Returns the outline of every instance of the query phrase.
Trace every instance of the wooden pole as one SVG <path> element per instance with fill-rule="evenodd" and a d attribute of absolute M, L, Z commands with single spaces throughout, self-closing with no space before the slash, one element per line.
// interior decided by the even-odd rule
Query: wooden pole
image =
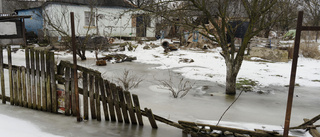
<path fill-rule="evenodd" d="M 70 100 L 70 70 L 71 72 L 70 68 L 71 69 L 70 67 L 66 67 L 65 74 L 65 80 L 66 78 L 65 85 L 65 115 L 68 116 L 70 115 L 70 103 L 71 105 Z"/>
<path fill-rule="evenodd" d="M 89 117 L 88 112 L 88 74 L 85 72 L 83 72 L 83 101 L 84 115 L 84 119 L 87 120 L 88 120 Z"/>
<path fill-rule="evenodd" d="M 76 98 L 76 103 L 77 117 L 77 121 L 79 122 L 81 121 L 79 109 L 79 100 L 78 85 L 77 68 L 76 51 L 75 38 L 75 34 L 74 17 L 74 13 L 72 12 L 70 13 L 71 19 L 71 25 L 72 35 L 72 39 L 73 55 L 73 61 L 74 67 L 73 65 L 74 71 L 74 86 Z"/>
<path fill-rule="evenodd" d="M 35 61 L 36 69 L 36 78 L 35 76 L 36 80 L 35 79 L 36 83 L 36 90 L 37 94 L 36 92 L 37 100 L 37 109 L 40 110 L 41 110 L 41 88 L 40 73 L 40 56 L 39 58 L 40 53 L 39 50 L 37 50 L 35 51 L 35 55 L 36 63 Z"/>
<path fill-rule="evenodd" d="M 8 61 L 9 71 L 8 69 L 9 75 L 9 81 L 10 97 L 10 104 L 13 105 L 14 105 L 14 100 L 13 89 L 13 85 L 12 70 L 12 63 L 11 50 L 11 46 L 8 45 L 7 47 L 8 57 Z"/>
<path fill-rule="evenodd" d="M 27 72 L 26 76 L 27 84 L 26 82 L 27 86 L 27 106 L 28 108 L 32 108 L 32 104 L 31 89 L 31 84 L 30 69 L 30 48 L 28 47 L 25 48 L 26 65 L 26 74 Z"/>
<path fill-rule="evenodd" d="M 1 82 L 1 87 L 2 101 L 3 104 L 6 104 L 5 88 L 4 74 L 3 63 L 3 48 L 1 44 L 0 46 L 0 68 Z"/>
<path fill-rule="evenodd" d="M 36 83 L 35 78 L 35 61 L 34 56 L 35 58 L 34 52 L 34 48 L 31 48 L 30 50 L 31 68 L 31 89 L 32 103 L 32 107 L 33 109 L 37 109 L 36 102 L 37 104 L 36 99 L 36 88 L 35 84 L 36 86 L 35 81 Z"/>
<path fill-rule="evenodd" d="M 45 65 L 46 67 L 45 58 L 45 52 L 43 50 L 40 52 L 41 68 L 41 84 L 42 94 L 41 92 L 42 96 L 42 111 L 47 111 L 47 105 L 46 107 L 47 100 L 46 102 L 47 98 L 46 95 L 47 95 L 46 90 L 46 80 Z"/>
<path fill-rule="evenodd" d="M 292 64 L 291 73 L 289 90 L 288 95 L 286 113 L 285 119 L 284 134 L 283 132 L 284 137 L 288 137 L 288 135 L 290 123 L 291 114 L 292 106 L 294 91 L 296 74 L 298 59 L 299 49 L 301 33 L 302 29 L 303 13 L 301 10 L 298 15 L 298 19 L 297 24 L 296 33 L 294 47 L 294 52 Z"/>

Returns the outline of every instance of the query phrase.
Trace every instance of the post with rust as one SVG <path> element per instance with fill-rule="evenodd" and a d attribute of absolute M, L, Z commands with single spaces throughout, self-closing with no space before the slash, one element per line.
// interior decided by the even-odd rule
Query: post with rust
<path fill-rule="evenodd" d="M 284 137 L 288 137 L 289 128 L 290 124 L 291 113 L 292 107 L 293 98 L 295 83 L 296 73 L 298 58 L 299 49 L 301 33 L 302 29 L 303 13 L 301 10 L 298 15 L 297 25 L 296 32 L 294 47 L 294 52 L 292 64 L 291 73 L 289 90 L 288 95 L 286 112 L 285 121 L 284 133 Z"/>
<path fill-rule="evenodd" d="M 78 85 L 77 68 L 76 51 L 75 38 L 75 34 L 74 17 L 74 13 L 72 12 L 70 13 L 71 19 L 71 24 L 72 36 L 72 40 L 73 56 L 73 62 L 74 66 L 73 64 L 74 71 L 73 76 L 74 74 L 74 87 L 76 99 L 75 101 L 76 105 L 76 111 L 77 121 L 79 122 L 81 121 L 79 109 L 79 102 Z"/>

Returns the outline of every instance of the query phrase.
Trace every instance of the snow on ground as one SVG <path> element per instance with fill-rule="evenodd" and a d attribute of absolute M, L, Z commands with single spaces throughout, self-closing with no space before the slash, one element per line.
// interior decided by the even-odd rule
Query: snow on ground
<path fill-rule="evenodd" d="M 203 51 L 181 50 L 170 52 L 167 54 L 162 53 L 164 48 L 160 47 L 150 50 L 144 50 L 142 44 L 134 51 L 126 51 L 122 53 L 138 57 L 137 62 L 152 64 L 156 64 L 161 65 L 155 69 L 173 69 L 174 71 L 182 73 L 182 75 L 188 78 L 198 80 L 206 80 L 219 83 L 221 84 L 225 84 L 226 72 L 226 68 L 225 63 L 223 58 L 220 54 L 221 50 L 220 48 L 213 49 L 208 51 Z M 259 82 L 263 86 L 276 85 L 280 86 L 289 85 L 292 61 L 286 62 L 277 62 L 273 63 L 263 62 L 248 61 L 244 60 L 242 66 L 238 75 L 238 79 L 241 78 L 251 79 Z M 320 86 L 319 82 L 313 82 L 320 80 L 320 60 L 317 60 L 308 58 L 300 57 L 298 61 L 298 66 L 296 79 L 296 83 L 302 86 L 307 86 L 318 87 Z M 185 63 L 179 62 L 179 58 L 187 58 L 195 60 L 193 63 Z M 157 41 L 152 43 L 160 44 L 160 40 Z"/>

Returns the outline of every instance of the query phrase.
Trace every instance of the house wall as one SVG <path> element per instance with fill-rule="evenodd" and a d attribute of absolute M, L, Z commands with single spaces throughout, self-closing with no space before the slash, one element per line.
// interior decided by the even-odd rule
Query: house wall
<path fill-rule="evenodd" d="M 27 32 L 31 32 L 32 31 L 36 34 L 38 35 L 38 32 L 42 30 L 43 24 L 43 20 L 41 8 L 34 8 L 32 9 L 22 10 L 16 11 L 18 15 L 31 15 L 31 18 L 29 18 L 25 19 L 25 27 Z"/>
<path fill-rule="evenodd" d="M 116 36 L 129 37 L 136 37 L 136 29 L 132 22 L 132 18 L 133 12 L 129 12 L 125 13 L 124 12 L 128 8 L 114 7 L 101 7 L 93 8 L 93 13 L 94 11 L 97 17 L 96 26 L 89 26 L 91 27 L 85 25 L 85 12 L 90 12 L 90 7 L 83 5 L 68 5 L 54 4 L 50 4 L 45 6 L 43 10 L 43 14 L 45 19 L 45 27 L 47 31 L 49 36 L 59 36 L 59 34 L 53 27 L 60 29 L 66 32 L 71 36 L 70 21 L 70 12 L 74 12 L 75 18 L 75 31 L 77 36 L 86 36 L 88 31 L 88 34 L 105 36 L 110 37 Z M 147 37 L 155 37 L 155 24 L 153 20 L 151 26 L 147 28 Z M 54 25 L 48 25 L 52 23 Z M 121 14 L 124 14 L 120 17 L 120 16 Z"/>
<path fill-rule="evenodd" d="M 2 0 L 0 0 L 0 13 L 3 13 L 2 6 Z"/>

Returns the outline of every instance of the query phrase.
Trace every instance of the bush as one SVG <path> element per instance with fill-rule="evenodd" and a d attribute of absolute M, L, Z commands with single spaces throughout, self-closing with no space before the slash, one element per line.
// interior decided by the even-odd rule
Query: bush
<path fill-rule="evenodd" d="M 301 53 L 304 57 L 316 59 L 320 59 L 320 53 L 319 48 L 317 43 L 301 43 L 300 46 L 300 55 Z"/>
<path fill-rule="evenodd" d="M 116 83 L 117 81 L 118 85 L 122 87 L 125 91 L 129 91 L 130 89 L 138 87 L 138 86 L 143 80 L 142 76 L 140 76 L 130 73 L 130 70 L 126 70 L 126 69 L 124 70 L 122 75 L 116 78 Z"/>
<path fill-rule="evenodd" d="M 190 80 L 185 80 L 184 77 L 180 77 L 179 80 L 179 82 L 173 82 L 173 75 L 172 77 L 170 70 L 169 72 L 169 76 L 170 76 L 169 80 L 158 80 L 159 84 L 159 87 L 163 89 L 169 90 L 174 98 L 178 98 L 179 97 L 181 98 L 188 94 L 188 93 L 193 87 L 194 84 L 196 84 L 189 81 Z"/>

